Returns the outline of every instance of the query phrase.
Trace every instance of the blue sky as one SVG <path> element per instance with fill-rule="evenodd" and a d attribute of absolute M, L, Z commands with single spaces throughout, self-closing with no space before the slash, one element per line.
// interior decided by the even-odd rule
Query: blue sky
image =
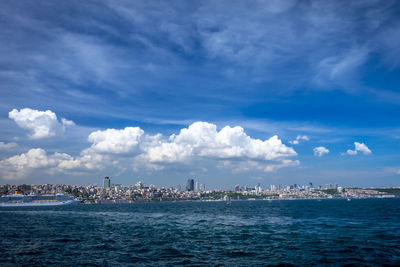
<path fill-rule="evenodd" d="M 83 1 L 54 2 L 44 1 L 1 1 L 0 6 L 0 131 L 0 183 L 35 183 L 100 184 L 103 176 L 110 176 L 115 183 L 132 184 L 139 180 L 159 186 L 184 185 L 187 178 L 194 178 L 210 188 L 231 188 L 235 185 L 312 183 L 317 184 L 338 183 L 345 186 L 391 186 L 400 184 L 400 128 L 399 124 L 400 106 L 400 4 L 396 1 L 269 1 Z"/>

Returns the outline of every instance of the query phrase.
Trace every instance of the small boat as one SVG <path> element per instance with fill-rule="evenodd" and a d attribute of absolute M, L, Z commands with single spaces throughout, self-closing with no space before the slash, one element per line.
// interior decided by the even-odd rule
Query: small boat
<path fill-rule="evenodd" d="M 349 198 L 347 198 L 347 201 L 351 201 L 351 199 Z"/>

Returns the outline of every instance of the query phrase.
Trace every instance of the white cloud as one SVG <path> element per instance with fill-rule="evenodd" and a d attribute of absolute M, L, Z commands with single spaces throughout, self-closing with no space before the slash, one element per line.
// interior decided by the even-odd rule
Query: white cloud
<path fill-rule="evenodd" d="M 2 142 L 0 142 L 0 150 L 8 150 L 14 148 L 18 146 L 15 142 L 6 143 Z"/>
<path fill-rule="evenodd" d="M 314 155 L 320 157 L 324 155 L 324 154 L 328 154 L 329 153 L 329 149 L 328 149 L 323 146 L 319 146 L 321 147 L 316 147 L 313 149 L 314 153 Z"/>
<path fill-rule="evenodd" d="M 359 153 L 357 152 L 361 152 L 365 155 L 368 155 L 372 153 L 371 151 L 364 143 L 354 142 L 355 148 L 354 150 L 347 150 L 347 154 L 352 155 L 356 155 Z"/>
<path fill-rule="evenodd" d="M 80 157 L 75 158 L 65 153 L 56 153 L 48 155 L 44 149 L 38 148 L 34 148 L 25 153 L 8 158 L 0 161 L 0 174 L 2 178 L 9 180 L 26 178 L 32 171 L 40 169 L 47 173 L 55 174 L 58 173 L 70 173 L 71 171 L 100 170 L 104 168 L 104 162 L 108 161 L 101 155 L 96 154 L 94 155 L 83 151 Z"/>
<path fill-rule="evenodd" d="M 59 122 L 55 113 L 49 110 L 45 111 L 41 111 L 28 108 L 25 108 L 20 110 L 14 109 L 9 112 L 9 118 L 15 121 L 18 126 L 22 128 L 26 129 L 30 131 L 29 137 L 32 139 L 37 139 L 46 138 L 54 136 L 59 133 L 65 131 L 65 127 L 70 126 L 75 124 L 71 121 L 63 118 Z"/>
<path fill-rule="evenodd" d="M 93 143 L 91 149 L 96 152 L 105 153 L 117 153 L 115 154 L 124 153 L 129 153 L 134 151 L 138 147 L 142 134 L 143 136 L 144 131 L 138 127 L 127 127 L 121 130 L 113 129 L 108 129 L 103 131 L 99 131 L 93 132 L 89 135 L 88 140 Z"/>
<path fill-rule="evenodd" d="M 310 140 L 308 136 L 304 135 L 302 136 L 298 135 L 295 140 L 289 141 L 289 143 L 295 145 L 299 144 L 301 140 L 308 141 Z"/>
<path fill-rule="evenodd" d="M 255 170 L 264 171 L 272 171 L 289 166 L 295 166 L 299 164 L 299 160 L 291 160 L 287 158 L 298 155 L 294 149 L 282 144 L 281 140 L 276 136 L 263 140 L 251 138 L 245 133 L 243 128 L 238 126 L 234 127 L 227 126 L 218 131 L 216 125 L 205 122 L 196 122 L 183 129 L 177 135 L 173 134 L 168 138 L 164 138 L 161 134 L 151 135 L 145 134 L 143 130 L 138 127 L 127 127 L 123 129 L 110 129 L 92 132 L 87 139 L 93 144 L 88 148 L 81 151 L 80 156 L 75 158 L 65 153 L 56 153 L 49 155 L 41 148 L 31 149 L 25 153 L 0 161 L 1 175 L 6 179 L 16 179 L 25 177 L 35 170 L 41 170 L 48 173 L 72 173 L 78 171 L 89 171 L 100 170 L 108 166 L 113 166 L 123 171 L 127 164 L 131 164 L 136 169 L 140 167 L 155 170 L 161 170 L 169 165 L 178 164 L 187 164 L 191 166 L 201 164 L 202 160 L 217 161 L 217 167 L 228 168 L 234 172 Z"/>
<path fill-rule="evenodd" d="M 146 135 L 143 130 L 138 127 L 127 127 L 121 130 L 113 129 L 109 129 L 102 131 L 97 131 L 90 134 L 88 140 L 94 144 L 87 150 L 91 153 L 116 154 L 137 154 L 135 160 L 152 164 L 164 164 L 180 162 L 188 162 L 193 159 L 197 158 L 220 159 L 227 160 L 231 159 L 267 161 L 274 161 L 281 162 L 285 158 L 298 155 L 292 148 L 285 146 L 276 135 L 266 140 L 253 139 L 245 133 L 243 128 L 238 126 L 234 127 L 227 126 L 218 131 L 216 125 L 205 122 L 195 122 L 187 128 L 181 129 L 180 133 L 171 135 L 169 138 L 164 138 L 161 134 L 153 135 Z"/>
<path fill-rule="evenodd" d="M 349 150 L 351 149 L 347 150 L 347 154 L 350 155 L 357 155 L 358 152 L 355 150 Z"/>
<path fill-rule="evenodd" d="M 146 153 L 144 156 L 151 162 L 166 162 L 185 161 L 192 157 L 208 158 L 215 159 L 228 159 L 254 160 L 265 161 L 277 161 L 281 162 L 286 157 L 296 156 L 297 154 L 292 148 L 285 146 L 276 135 L 266 140 L 253 139 L 245 133 L 243 128 L 238 126 L 234 127 L 226 126 L 218 132 L 216 125 L 205 122 L 195 122 L 187 128 L 182 129 L 178 135 L 171 135 L 168 141 L 161 141 L 157 144 L 145 148 Z"/>
<path fill-rule="evenodd" d="M 69 126 L 74 126 L 75 124 L 73 121 L 65 119 L 66 118 L 61 118 L 61 122 L 64 127 Z"/>

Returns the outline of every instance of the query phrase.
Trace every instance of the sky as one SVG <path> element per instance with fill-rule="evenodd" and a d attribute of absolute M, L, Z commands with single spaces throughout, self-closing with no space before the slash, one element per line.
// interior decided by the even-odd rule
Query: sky
<path fill-rule="evenodd" d="M 112 183 L 129 185 L 140 181 L 158 186 L 184 186 L 187 179 L 192 178 L 210 188 L 231 189 L 236 186 L 307 184 L 311 182 L 315 185 L 338 184 L 344 186 L 400 186 L 400 2 L 387 0 L 315 1 L 276 0 L 262 1 L 155 1 L 20 1 L 4 0 L 0 5 L 0 184 L 101 184 L 103 176 L 110 176 Z"/>

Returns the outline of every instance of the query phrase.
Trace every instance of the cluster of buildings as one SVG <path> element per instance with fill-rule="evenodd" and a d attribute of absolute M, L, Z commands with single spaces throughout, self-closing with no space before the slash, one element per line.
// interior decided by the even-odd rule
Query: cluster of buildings
<path fill-rule="evenodd" d="M 358 198 L 381 197 L 395 197 L 395 195 L 375 189 L 344 188 L 337 185 L 327 185 L 324 189 L 320 186 L 315 189 L 312 183 L 305 185 L 299 185 L 295 184 L 287 186 L 277 185 L 272 185 L 267 189 L 263 189 L 260 183 L 253 187 L 242 186 L 236 185 L 234 190 L 206 190 L 205 184 L 197 182 L 193 179 L 188 179 L 186 185 L 185 189 L 177 188 L 158 188 L 153 185 L 146 186 L 141 182 L 129 186 L 117 184 L 112 184 L 110 177 L 105 177 L 102 182 L 102 186 L 92 185 L 85 186 L 53 184 L 31 185 L 0 185 L 0 195 L 12 194 L 17 191 L 27 194 L 45 195 L 61 193 L 72 195 L 80 199 L 85 203 L 107 203 L 151 201 L 165 201 L 196 200 L 211 201 L 231 199 L 246 199 L 250 200 L 255 199 L 310 199 L 333 198 Z"/>
<path fill-rule="evenodd" d="M 205 184 L 201 184 L 198 182 L 196 181 L 195 183 L 194 179 L 188 179 L 187 181 L 186 190 L 189 191 L 206 191 L 206 187 Z M 179 186 L 178 187 L 179 189 Z"/>

